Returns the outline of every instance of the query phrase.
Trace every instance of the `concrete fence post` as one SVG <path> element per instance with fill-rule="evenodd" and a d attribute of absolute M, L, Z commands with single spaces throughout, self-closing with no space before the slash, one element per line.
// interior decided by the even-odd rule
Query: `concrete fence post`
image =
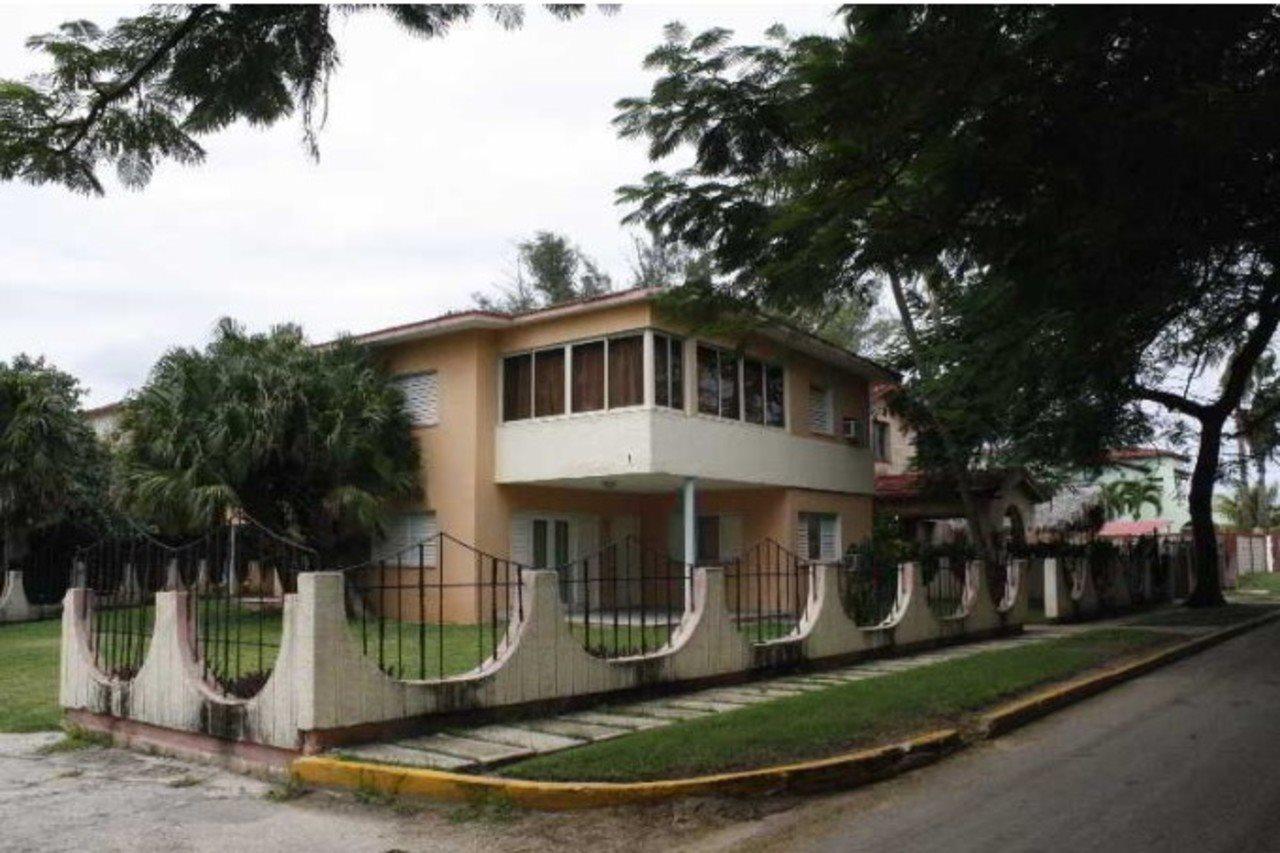
<path fill-rule="evenodd" d="M 40 610 L 30 603 L 26 595 L 23 576 L 23 572 L 18 570 L 10 570 L 6 573 L 3 593 L 0 593 L 0 623 L 32 621 L 40 617 Z"/>
<path fill-rule="evenodd" d="M 1067 582 L 1064 571 L 1059 565 L 1058 559 L 1054 557 L 1046 557 L 1043 561 L 1044 609 L 1046 618 L 1052 620 L 1069 618 L 1072 614 L 1072 599 L 1070 586 Z"/>

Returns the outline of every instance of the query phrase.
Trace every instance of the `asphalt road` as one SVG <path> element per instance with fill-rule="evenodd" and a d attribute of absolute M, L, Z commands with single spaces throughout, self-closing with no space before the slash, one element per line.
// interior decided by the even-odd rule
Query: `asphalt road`
<path fill-rule="evenodd" d="M 1268 625 L 942 763 L 877 786 L 813 801 L 791 810 L 729 828 L 702 839 L 706 849 L 880 850 L 904 853 L 983 851 L 1280 851 L 1280 622 Z"/>

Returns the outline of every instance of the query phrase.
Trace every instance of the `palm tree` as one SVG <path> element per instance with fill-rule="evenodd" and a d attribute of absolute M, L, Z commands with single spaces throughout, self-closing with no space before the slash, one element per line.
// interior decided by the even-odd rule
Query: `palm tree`
<path fill-rule="evenodd" d="M 278 326 L 266 334 L 249 335 L 233 321 L 224 318 L 206 350 L 175 349 L 158 361 L 146 386 L 127 402 L 121 422 L 123 440 L 119 462 L 118 499 L 125 509 L 169 532 L 192 532 L 224 519 L 233 511 L 246 512 L 264 524 L 303 539 L 325 552 L 356 535 L 377 533 L 389 503 L 412 495 L 419 461 L 400 391 L 359 347 L 344 341 L 321 349 L 310 346 L 296 326 Z"/>
<path fill-rule="evenodd" d="M 19 355 L 10 363 L 0 362 L 0 533 L 3 545 L 0 561 L 6 569 L 15 555 L 17 542 L 42 529 L 54 526 L 81 504 L 89 502 L 87 494 L 96 474 L 105 469 L 105 459 L 91 428 L 78 409 L 81 390 L 76 379 L 41 360 Z"/>
<path fill-rule="evenodd" d="M 1215 510 L 1234 527 L 1249 529 L 1261 528 L 1268 529 L 1280 523 L 1280 513 L 1276 510 L 1277 498 L 1277 486 L 1263 487 L 1260 483 L 1249 487 L 1238 488 L 1234 496 L 1221 496 L 1217 498 Z"/>
<path fill-rule="evenodd" d="M 1150 478 L 1130 480 L 1118 480 L 1105 484 L 1102 488 L 1102 502 L 1108 518 L 1116 518 L 1129 513 L 1135 521 L 1139 519 L 1144 506 L 1150 505 L 1158 515 L 1163 509 L 1160 481 Z"/>

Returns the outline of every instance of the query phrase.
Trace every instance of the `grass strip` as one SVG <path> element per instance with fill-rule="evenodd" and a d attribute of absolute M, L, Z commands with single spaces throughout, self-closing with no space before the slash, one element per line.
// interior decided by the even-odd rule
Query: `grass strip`
<path fill-rule="evenodd" d="M 58 682 L 61 622 L 57 618 L 44 621 L 0 626 L 0 732 L 29 732 L 59 729 L 61 721 L 61 713 L 58 707 Z"/>
<path fill-rule="evenodd" d="M 504 776 L 537 780 L 626 782 L 692 776 L 746 769 L 832 755 L 956 721 L 1014 695 L 1112 661 L 1178 641 L 1166 633 L 1123 628 L 1095 630 L 1042 643 L 994 651 L 769 702 L 519 762 L 500 770 Z"/>

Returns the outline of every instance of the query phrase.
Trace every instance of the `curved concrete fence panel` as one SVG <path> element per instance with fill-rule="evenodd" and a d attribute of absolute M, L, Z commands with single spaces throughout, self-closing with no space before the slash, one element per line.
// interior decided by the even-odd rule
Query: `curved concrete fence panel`
<path fill-rule="evenodd" d="M 374 739 L 392 732 L 427 729 L 463 714 L 553 703 L 585 704 L 596 699 L 663 685 L 741 679 L 767 667 L 852 659 L 896 648 L 922 647 L 1019 628 L 1026 609 L 1025 564 L 1019 564 L 999 608 L 992 601 L 980 563 L 968 566 L 966 608 L 959 617 L 941 621 L 929 607 L 917 565 L 905 564 L 898 573 L 897 597 L 889 617 L 876 625 L 858 625 L 841 601 L 840 566 L 816 565 L 799 630 L 789 637 L 752 645 L 735 626 L 726 602 L 724 575 L 720 568 L 698 568 L 693 572 L 694 605 L 667 646 L 652 654 L 608 659 L 589 654 L 566 620 L 555 571 L 526 571 L 524 618 L 510 626 L 495 655 L 481 667 L 458 676 L 426 681 L 395 680 L 364 654 L 348 628 L 346 593 L 341 572 L 299 573 L 296 594 L 285 595 L 279 655 L 269 678 L 253 698 L 240 700 L 214 689 L 204 679 L 188 621 L 190 592 L 157 592 L 153 631 L 145 659 L 132 680 L 112 679 L 95 667 L 87 626 L 91 592 L 73 588 L 66 596 L 62 626 L 61 702 L 65 708 L 184 733 L 208 735 L 220 740 L 308 751 L 336 744 Z"/>

